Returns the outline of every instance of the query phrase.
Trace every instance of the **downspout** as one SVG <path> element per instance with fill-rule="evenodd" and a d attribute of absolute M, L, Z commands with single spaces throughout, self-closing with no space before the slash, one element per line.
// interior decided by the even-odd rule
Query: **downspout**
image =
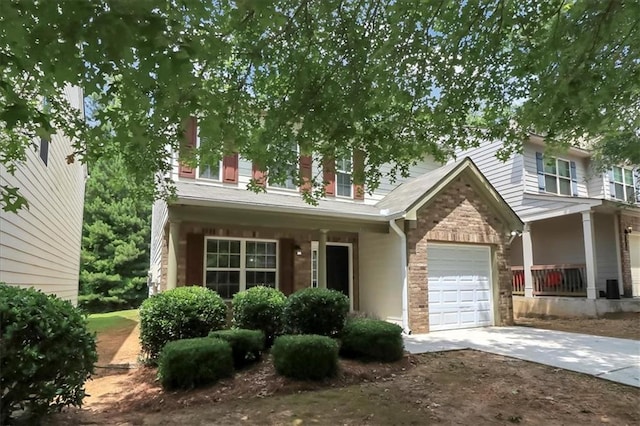
<path fill-rule="evenodd" d="M 394 219 L 390 219 L 389 224 L 390 226 L 400 238 L 402 246 L 401 254 L 402 274 L 402 328 L 406 334 L 411 334 L 411 330 L 409 329 L 408 312 L 408 277 L 407 254 L 407 245 L 405 232 L 399 228 Z"/>

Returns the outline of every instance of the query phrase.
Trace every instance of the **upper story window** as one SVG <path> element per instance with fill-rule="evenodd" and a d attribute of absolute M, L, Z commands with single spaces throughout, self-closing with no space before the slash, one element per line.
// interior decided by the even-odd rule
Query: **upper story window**
<path fill-rule="evenodd" d="M 221 162 L 213 164 L 204 164 L 200 165 L 198 171 L 199 171 L 198 178 L 203 179 L 207 179 L 219 181 L 221 180 Z"/>
<path fill-rule="evenodd" d="M 635 183 L 632 169 L 616 166 L 614 166 L 611 171 L 610 175 L 611 185 L 611 196 L 616 199 L 632 203 L 637 202 L 635 191 Z"/>
<path fill-rule="evenodd" d="M 570 162 L 568 161 L 552 157 L 552 158 L 545 159 L 544 169 L 545 185 L 545 191 L 562 195 L 572 195 L 571 182 L 571 171 Z"/>
<path fill-rule="evenodd" d="M 576 162 L 554 157 L 545 157 L 542 152 L 536 152 L 536 162 L 539 190 L 546 193 L 573 196 L 578 196 L 578 190 L 577 167 Z"/>
<path fill-rule="evenodd" d="M 280 188 L 292 190 L 296 190 L 298 187 L 295 180 L 296 169 L 298 168 L 298 162 L 299 148 L 297 144 L 293 144 L 289 147 L 293 153 L 292 158 L 295 160 L 283 165 L 283 168 L 286 168 L 287 177 L 285 181 L 281 183 L 272 182 L 268 180 L 267 181 L 269 187 Z"/>
<path fill-rule="evenodd" d="M 344 157 L 336 159 L 336 194 L 339 196 L 352 198 L 352 161 L 350 157 Z"/>

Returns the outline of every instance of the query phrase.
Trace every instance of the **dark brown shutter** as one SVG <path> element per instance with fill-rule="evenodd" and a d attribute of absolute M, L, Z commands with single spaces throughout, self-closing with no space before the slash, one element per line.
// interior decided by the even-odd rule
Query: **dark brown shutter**
<path fill-rule="evenodd" d="M 311 191 L 312 167 L 312 156 L 306 156 L 301 155 L 299 163 L 300 171 L 300 176 L 302 180 L 302 184 L 300 188 L 301 192 L 307 192 Z"/>
<path fill-rule="evenodd" d="M 186 121 L 185 128 L 185 140 L 184 144 L 187 150 L 194 149 L 197 143 L 197 121 L 196 117 L 191 117 Z M 179 177 L 189 178 L 194 179 L 196 176 L 195 169 L 181 163 L 179 163 Z"/>
<path fill-rule="evenodd" d="M 364 200 L 364 183 L 365 179 L 364 172 L 364 164 L 365 156 L 363 150 L 354 150 L 353 159 L 353 185 L 354 199 L 359 200 Z"/>
<path fill-rule="evenodd" d="M 294 292 L 294 271 L 295 241 L 292 239 L 279 239 L 279 266 L 278 270 L 279 274 L 279 289 L 287 296 Z"/>
<path fill-rule="evenodd" d="M 332 157 L 325 157 L 323 160 L 323 178 L 325 182 L 325 196 L 335 196 L 336 189 L 335 174 L 335 159 Z"/>
<path fill-rule="evenodd" d="M 238 154 L 236 153 L 231 155 L 225 156 L 223 159 L 223 182 L 228 183 L 238 183 Z"/>
<path fill-rule="evenodd" d="M 204 264 L 204 234 L 187 234 L 186 245 L 186 281 L 185 285 L 190 286 L 203 286 Z"/>
<path fill-rule="evenodd" d="M 252 168 L 252 176 L 259 186 L 265 186 L 266 182 L 265 178 L 266 176 L 265 172 L 261 170 L 257 164 L 253 163 Z"/>

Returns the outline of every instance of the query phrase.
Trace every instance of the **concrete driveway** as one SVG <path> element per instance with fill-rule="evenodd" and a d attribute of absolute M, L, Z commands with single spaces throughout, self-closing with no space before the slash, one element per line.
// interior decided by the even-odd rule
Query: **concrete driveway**
<path fill-rule="evenodd" d="M 405 349 L 414 354 L 452 350 L 473 349 L 587 374 L 640 388 L 640 341 L 596 336 L 524 327 L 488 327 L 480 328 L 433 332 L 428 334 L 410 335 L 404 337 Z"/>

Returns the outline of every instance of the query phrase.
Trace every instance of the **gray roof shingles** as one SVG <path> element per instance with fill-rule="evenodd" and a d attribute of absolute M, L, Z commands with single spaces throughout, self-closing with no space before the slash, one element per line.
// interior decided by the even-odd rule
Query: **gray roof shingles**
<path fill-rule="evenodd" d="M 385 220 L 389 217 L 407 211 L 412 205 L 450 173 L 466 161 L 462 161 L 448 164 L 400 185 L 393 190 L 375 205 L 328 199 L 319 200 L 318 205 L 314 206 L 307 203 L 298 195 L 294 196 L 274 193 L 257 193 L 247 190 L 203 184 L 195 182 L 176 182 L 178 201 L 197 203 L 214 202 L 218 204 L 241 207 L 242 206 L 264 207 L 265 209 L 286 210 L 303 214 L 313 214 L 333 216 L 349 216 L 365 218 L 373 220 Z"/>

